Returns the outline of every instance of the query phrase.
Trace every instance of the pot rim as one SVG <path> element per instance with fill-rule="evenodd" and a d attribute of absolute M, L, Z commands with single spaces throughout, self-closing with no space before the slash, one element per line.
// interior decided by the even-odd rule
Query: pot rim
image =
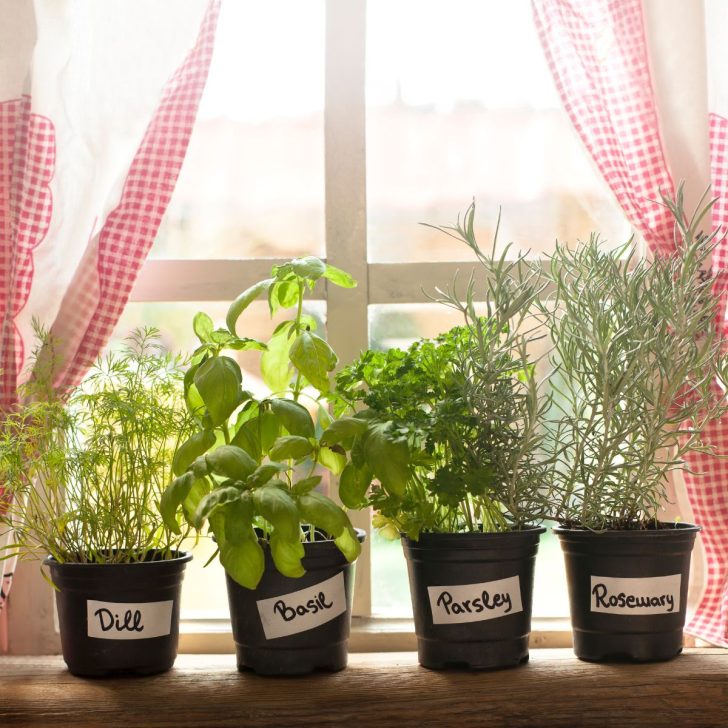
<path fill-rule="evenodd" d="M 191 561 L 193 557 L 192 551 L 177 551 L 171 552 L 177 555 L 169 559 L 165 559 L 145 561 L 133 561 L 109 563 L 80 562 L 74 561 L 60 562 L 50 555 L 44 559 L 43 565 L 52 566 L 59 568 L 87 568 L 92 567 L 96 568 L 119 567 L 153 567 L 161 564 L 184 563 Z M 160 551 L 160 549 L 155 549 L 155 551 Z"/>
<path fill-rule="evenodd" d="M 541 535 L 547 531 L 546 527 L 542 525 L 530 525 L 520 529 L 514 529 L 506 531 L 488 532 L 478 531 L 456 532 L 421 532 L 417 541 L 412 539 L 402 532 L 400 535 L 401 540 L 416 545 L 422 543 L 423 539 L 427 541 L 433 541 L 452 542 L 463 541 L 467 539 L 474 539 L 482 541 L 495 540 L 500 540 L 524 536 Z"/>
<path fill-rule="evenodd" d="M 700 525 L 684 522 L 669 522 L 659 521 L 660 524 L 668 527 L 656 529 L 606 529 L 602 531 L 597 531 L 582 527 L 576 527 L 556 526 L 552 527 L 552 531 L 559 536 L 589 539 L 602 537 L 608 539 L 618 540 L 630 537 L 639 539 L 660 538 L 669 538 L 677 534 L 682 535 L 697 533 L 703 529 Z"/>

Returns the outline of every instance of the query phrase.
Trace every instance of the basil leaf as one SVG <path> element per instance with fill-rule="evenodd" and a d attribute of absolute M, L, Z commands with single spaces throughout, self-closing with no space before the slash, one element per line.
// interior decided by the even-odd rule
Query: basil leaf
<path fill-rule="evenodd" d="M 345 512 L 328 497 L 316 491 L 312 491 L 297 497 L 298 508 L 304 521 L 307 521 L 333 538 L 338 537 L 349 524 L 349 520 Z"/>
<path fill-rule="evenodd" d="M 274 486 L 264 486 L 254 491 L 252 496 L 257 513 L 270 523 L 283 539 L 289 541 L 299 540 L 300 530 L 300 518 L 296 503 L 287 491 Z"/>
<path fill-rule="evenodd" d="M 274 266 L 271 271 L 271 274 L 274 275 L 276 280 L 291 280 L 295 275 L 293 272 L 292 266 L 290 262 L 283 264 L 279 266 Z"/>
<path fill-rule="evenodd" d="M 289 540 L 282 538 L 276 531 L 271 535 L 270 542 L 271 555 L 278 571 L 285 576 L 293 578 L 297 578 L 302 576 L 306 573 L 301 561 L 305 554 L 304 544 L 297 538 L 294 540 Z"/>
<path fill-rule="evenodd" d="M 330 387 L 328 375 L 335 368 L 338 358 L 328 343 L 315 334 L 309 331 L 304 331 L 297 336 L 291 347 L 289 357 L 294 366 L 304 375 L 309 382 L 321 392 L 327 392 Z"/>
<path fill-rule="evenodd" d="M 346 464 L 346 457 L 341 453 L 326 447 L 322 447 L 319 449 L 317 459 L 320 464 L 325 467 L 335 475 L 340 475 L 342 472 Z"/>
<path fill-rule="evenodd" d="M 196 478 L 187 496 L 182 503 L 182 509 L 185 519 L 189 525 L 196 528 L 194 521 L 194 516 L 201 501 L 210 491 L 210 483 L 207 477 Z"/>
<path fill-rule="evenodd" d="M 281 329 L 268 341 L 267 348 L 261 357 L 260 364 L 260 370 L 264 382 L 271 392 L 281 392 L 288 389 L 293 373 L 289 355 L 292 342 L 289 337 L 290 326 Z"/>
<path fill-rule="evenodd" d="M 195 459 L 209 450 L 215 444 L 216 440 L 215 433 L 211 431 L 207 430 L 196 433 L 178 447 L 173 457 L 172 469 L 174 474 L 178 476 L 183 474 L 190 466 Z"/>
<path fill-rule="evenodd" d="M 290 434 L 306 438 L 315 436 L 315 427 L 310 414 L 306 408 L 297 402 L 292 400 L 278 399 L 270 399 L 270 408 Z"/>
<path fill-rule="evenodd" d="M 201 499 L 193 518 L 193 525 L 199 530 L 204 522 L 214 510 L 219 507 L 240 499 L 241 495 L 240 489 L 232 486 L 220 487 L 213 490 Z M 227 525 L 225 531 L 227 532 Z"/>
<path fill-rule="evenodd" d="M 326 264 L 318 258 L 311 256 L 295 258 L 291 261 L 291 266 L 294 272 L 297 276 L 311 280 L 316 280 L 322 277 L 326 270 Z"/>
<path fill-rule="evenodd" d="M 268 462 L 258 467 L 247 479 L 245 485 L 249 488 L 256 488 L 266 484 L 276 475 L 280 472 L 289 470 L 291 468 L 283 463 L 275 462 Z"/>
<path fill-rule="evenodd" d="M 194 378 L 201 364 L 195 364 L 188 369 L 184 377 L 184 394 L 187 407 L 189 411 L 198 422 L 201 422 L 205 409 L 205 404 L 197 388 L 194 383 Z"/>
<path fill-rule="evenodd" d="M 311 476 L 295 483 L 292 488 L 292 494 L 297 495 L 302 495 L 314 489 L 321 482 L 322 478 L 321 476 Z"/>
<path fill-rule="evenodd" d="M 347 273 L 342 270 L 331 265 L 327 264 L 324 272 L 323 277 L 329 280 L 333 283 L 344 288 L 353 288 L 357 286 L 357 282 Z"/>
<path fill-rule="evenodd" d="M 400 497 L 404 495 L 406 484 L 410 476 L 410 455 L 409 448 L 405 439 L 393 433 L 391 423 L 370 423 L 363 444 L 365 459 L 372 469 L 386 491 L 391 494 Z"/>
<path fill-rule="evenodd" d="M 372 480 L 372 474 L 366 468 L 357 468 L 352 463 L 348 463 L 342 472 L 339 483 L 339 496 L 343 504 L 348 508 L 357 509 L 366 505 L 366 494 Z"/>
<path fill-rule="evenodd" d="M 299 285 L 294 281 L 281 281 L 276 284 L 275 298 L 280 307 L 285 308 L 290 308 L 298 304 L 300 298 Z"/>
<path fill-rule="evenodd" d="M 216 474 L 220 475 L 236 480 L 244 480 L 256 470 L 258 463 L 243 449 L 234 445 L 224 445 L 205 456 L 208 469 Z"/>
<path fill-rule="evenodd" d="M 334 539 L 336 545 L 349 562 L 356 560 L 361 553 L 361 544 L 353 527 L 350 525 L 344 529 L 340 535 Z"/>
<path fill-rule="evenodd" d="M 162 493 L 159 508 L 160 514 L 165 525 L 175 534 L 181 534 L 181 530 L 176 518 L 176 513 L 178 508 L 188 495 L 196 479 L 194 473 L 188 472 L 176 478 Z"/>
<path fill-rule="evenodd" d="M 216 345 L 218 349 L 222 347 L 239 351 L 250 349 L 254 349 L 264 351 L 267 347 L 261 342 L 252 338 L 239 337 L 231 333 L 226 328 L 218 328 L 211 332 L 210 336 L 210 340 Z"/>
<path fill-rule="evenodd" d="M 331 423 L 321 437 L 320 441 L 322 445 L 328 445 L 352 440 L 358 435 L 362 434 L 368 428 L 368 423 L 362 420 L 351 417 L 341 417 Z"/>
<path fill-rule="evenodd" d="M 242 373 L 238 364 L 233 359 L 223 356 L 210 358 L 200 365 L 194 376 L 194 383 L 210 415 L 214 426 L 218 426 L 227 420 L 229 416 L 242 402 L 244 398 L 241 387 L 242 379 Z"/>
<path fill-rule="evenodd" d="M 197 336 L 202 344 L 208 343 L 212 341 L 212 335 L 214 327 L 212 319 L 205 312 L 198 312 L 193 319 L 193 328 L 194 332 Z"/>
<path fill-rule="evenodd" d="M 322 494 L 313 491 L 298 498 L 299 510 L 302 516 L 317 528 L 332 536 L 338 548 L 350 562 L 356 559 L 361 552 L 361 545 L 347 515 L 338 505 Z"/>
<path fill-rule="evenodd" d="M 274 279 L 270 278 L 258 282 L 241 293 L 233 302 L 230 306 L 226 318 L 226 325 L 231 333 L 236 334 L 236 324 L 238 319 L 242 313 L 249 305 L 253 301 L 262 293 L 268 290 Z"/>
<path fill-rule="evenodd" d="M 268 454 L 271 458 L 278 461 L 287 460 L 298 460 L 303 458 L 310 454 L 313 450 L 313 446 L 307 438 L 296 436 L 286 436 L 278 438 Z"/>
<path fill-rule="evenodd" d="M 257 541 L 257 536 L 253 528 L 253 524 L 254 508 L 250 492 L 241 492 L 239 499 L 232 499 L 224 508 L 223 514 L 224 518 L 224 531 L 226 540 L 235 545 L 241 544 L 247 540 L 253 540 Z"/>
<path fill-rule="evenodd" d="M 265 560 L 264 553 L 257 539 L 252 538 L 244 540 L 241 544 L 234 544 L 226 539 L 220 548 L 220 562 L 232 579 L 242 586 L 252 590 L 257 587 L 264 572 L 265 566 Z"/>

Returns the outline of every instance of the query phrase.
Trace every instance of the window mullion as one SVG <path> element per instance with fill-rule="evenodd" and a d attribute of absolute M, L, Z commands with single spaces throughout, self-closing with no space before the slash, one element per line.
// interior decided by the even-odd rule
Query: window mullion
<path fill-rule="evenodd" d="M 368 344 L 368 325 L 367 308 L 369 300 L 367 258 L 366 213 L 365 98 L 365 36 L 366 0 L 326 0 L 325 141 L 326 253 L 328 262 L 349 272 L 358 282 L 357 289 L 345 290 L 329 284 L 327 291 L 327 329 L 328 339 L 344 364 L 353 361 Z M 357 565 L 357 580 L 353 614 L 366 617 L 371 611 L 371 574 L 370 541 L 368 537 Z M 370 533 L 370 514 L 366 512 L 351 514 L 354 524 Z"/>

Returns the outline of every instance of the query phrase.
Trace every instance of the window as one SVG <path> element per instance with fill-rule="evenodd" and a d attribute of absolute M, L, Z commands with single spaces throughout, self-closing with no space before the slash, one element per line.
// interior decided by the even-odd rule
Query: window
<path fill-rule="evenodd" d="M 556 238 L 573 240 L 597 229 L 616 245 L 629 235 L 626 221 L 587 159 L 560 106 L 534 30 L 528 0 L 461 0 L 403 1 L 273 0 L 223 4 L 213 67 L 185 165 L 160 234 L 117 331 L 118 336 L 141 322 L 161 327 L 171 347 L 193 348 L 192 315 L 201 308 L 222 321 L 228 300 L 267 273 L 274 260 L 305 253 L 321 255 L 359 279 L 357 292 L 328 290 L 328 299 L 312 303 L 312 312 L 325 322 L 330 342 L 345 363 L 365 347 L 404 346 L 417 337 L 435 335 L 457 321 L 422 293 L 449 282 L 457 269 L 468 270 L 469 251 L 417 222 L 451 224 L 475 196 L 479 241 L 488 243 L 502 205 L 501 244 L 514 241 L 537 257 L 548 253 Z M 359 514 L 357 524 L 371 533 L 358 567 L 354 613 L 359 616 L 405 618 L 411 614 L 405 566 L 399 546 L 372 535 L 368 514 Z M 202 570 L 210 546 L 198 550 L 186 582 L 182 619 L 226 619 L 227 609 L 224 581 L 217 561 Z M 566 588 L 553 588 L 563 578 L 560 549 L 551 535 L 541 539 L 534 617 L 566 617 Z M 267 309 L 259 307 L 261 334 L 267 330 Z M 257 336 L 255 321 L 245 335 Z"/>

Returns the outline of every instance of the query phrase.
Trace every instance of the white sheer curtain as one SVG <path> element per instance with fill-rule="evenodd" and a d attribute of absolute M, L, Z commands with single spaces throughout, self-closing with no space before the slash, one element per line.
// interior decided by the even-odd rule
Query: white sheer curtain
<path fill-rule="evenodd" d="M 61 344 L 63 355 L 53 383 L 60 392 L 78 382 L 108 339 L 128 299 L 133 283 L 154 239 L 179 173 L 210 65 L 220 0 L 0 0 L 0 357 L 0 413 L 17 405 L 17 392 L 32 346 L 31 319 L 38 318 Z M 4 601 L 9 591 L 13 564 L 0 561 L 3 577 L 0 598 L 0 650 L 6 645 Z"/>

